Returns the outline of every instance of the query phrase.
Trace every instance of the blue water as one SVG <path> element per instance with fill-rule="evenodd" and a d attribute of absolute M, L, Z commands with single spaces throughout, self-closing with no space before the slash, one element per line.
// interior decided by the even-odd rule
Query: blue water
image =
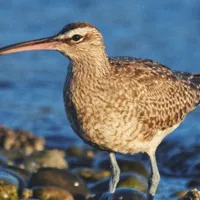
<path fill-rule="evenodd" d="M 25 0 L 11 1 L 0 0 L 0 47 L 13 43 L 52 35 L 58 32 L 65 24 L 77 21 L 86 21 L 95 25 L 100 29 L 103 34 L 108 54 L 113 56 L 122 55 L 155 59 L 175 70 L 188 71 L 196 73 L 200 72 L 199 62 L 200 58 L 200 1 L 196 0 L 168 0 L 164 1 L 154 0 L 126 0 L 122 1 L 76 0 L 60 0 L 51 2 L 46 0 L 42 0 L 29 1 Z M 68 60 L 58 53 L 51 51 L 39 51 L 37 52 L 24 52 L 0 57 L 0 123 L 12 127 L 16 127 L 30 130 L 39 135 L 47 136 L 57 134 L 64 135 L 75 138 L 76 137 L 71 130 L 66 119 L 62 98 L 62 89 L 67 68 Z M 188 146 L 199 143 L 200 122 L 200 116 L 199 109 L 191 113 L 178 130 L 168 138 Z"/>

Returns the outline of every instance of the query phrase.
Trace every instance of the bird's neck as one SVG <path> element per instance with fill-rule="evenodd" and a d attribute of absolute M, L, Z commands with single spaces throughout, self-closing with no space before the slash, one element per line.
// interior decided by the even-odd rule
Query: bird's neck
<path fill-rule="evenodd" d="M 72 67 L 72 73 L 73 77 L 78 79 L 81 80 L 86 80 L 88 81 L 93 80 L 102 79 L 107 76 L 110 72 L 111 71 L 111 67 L 109 64 L 108 58 L 106 54 L 103 51 L 102 53 L 98 52 L 98 56 L 97 56 L 93 53 L 89 55 L 85 56 L 80 57 L 82 58 L 75 59 L 71 61 Z"/>

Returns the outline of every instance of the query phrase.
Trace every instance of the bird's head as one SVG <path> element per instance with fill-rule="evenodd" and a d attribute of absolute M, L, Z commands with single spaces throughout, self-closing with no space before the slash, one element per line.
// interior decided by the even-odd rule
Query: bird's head
<path fill-rule="evenodd" d="M 99 54 L 101 51 L 104 52 L 104 45 L 102 36 L 98 29 L 92 25 L 91 25 L 87 23 L 77 22 L 75 23 L 69 24 L 64 27 L 59 33 L 54 36 L 35 40 L 33 40 L 12 45 L 4 47 L 0 49 L 0 55 L 8 54 L 13 53 L 24 51 L 37 50 L 57 50 L 66 56 L 73 60 L 80 59 L 78 58 L 86 57 L 91 54 Z"/>

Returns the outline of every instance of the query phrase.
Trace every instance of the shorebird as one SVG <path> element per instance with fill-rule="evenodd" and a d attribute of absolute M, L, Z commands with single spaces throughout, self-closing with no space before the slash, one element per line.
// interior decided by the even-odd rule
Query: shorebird
<path fill-rule="evenodd" d="M 179 126 L 187 114 L 191 111 L 199 104 L 200 96 L 200 74 L 194 74 L 174 71 L 156 61 L 129 57 L 108 57 L 106 53 L 102 35 L 96 27 L 87 23 L 79 22 L 66 25 L 58 34 L 50 37 L 11 45 L 0 49 L 0 55 L 31 50 L 56 50 L 60 52 L 65 56 L 69 58 L 69 65 L 63 92 L 65 107 L 69 122 L 75 133 L 87 143 L 102 150 L 108 151 L 110 156 L 112 172 L 109 185 L 110 199 L 115 191 L 119 179 L 120 171 L 115 156 L 115 152 L 126 154 L 135 154 L 141 152 L 148 153 L 151 165 L 151 172 L 148 183 L 147 200 L 153 200 L 160 178 L 155 155 L 156 149 L 163 139 L 166 136 Z"/>

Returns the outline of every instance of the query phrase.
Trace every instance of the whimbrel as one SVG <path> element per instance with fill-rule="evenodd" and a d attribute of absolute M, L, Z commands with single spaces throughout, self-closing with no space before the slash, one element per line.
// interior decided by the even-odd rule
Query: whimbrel
<path fill-rule="evenodd" d="M 51 37 L 20 43 L 5 47 L 0 49 L 0 55 L 30 50 L 57 50 L 69 58 L 70 62 L 63 91 L 65 107 L 69 122 L 75 133 L 87 143 L 102 150 L 108 151 L 110 156 L 112 170 L 109 188 L 111 195 L 115 192 L 116 186 L 119 180 L 120 170 L 117 163 L 114 152 L 125 154 L 135 154 L 143 151 L 149 155 L 151 166 L 151 173 L 149 179 L 147 199 L 152 200 L 156 192 L 160 177 L 156 162 L 155 153 L 158 146 L 165 136 L 178 127 L 188 113 L 194 109 L 199 103 L 200 97 L 200 74 L 193 74 L 174 71 L 156 61 L 145 59 L 140 59 L 129 57 L 108 57 L 106 53 L 102 35 L 96 27 L 87 23 L 82 23 L 79 22 L 66 25 L 57 35 Z"/>

